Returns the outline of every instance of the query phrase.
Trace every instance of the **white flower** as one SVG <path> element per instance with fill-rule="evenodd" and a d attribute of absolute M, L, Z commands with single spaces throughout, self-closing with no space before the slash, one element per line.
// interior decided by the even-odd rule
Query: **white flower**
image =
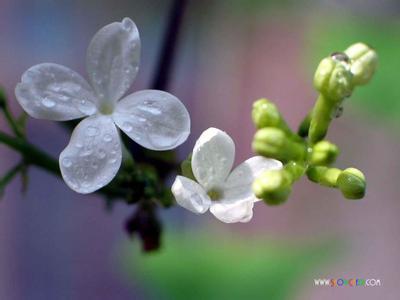
<path fill-rule="evenodd" d="M 198 183 L 192 180 L 182 176 L 177 177 L 172 187 L 172 191 L 178 204 L 187 209 L 195 213 L 200 214 L 204 213 L 209 209 L 212 214 L 220 220 L 227 223 L 242 222 L 247 222 L 252 218 L 254 202 L 259 201 L 252 192 L 252 183 L 263 171 L 282 168 L 282 163 L 276 160 L 266 158 L 259 156 L 252 157 L 241 164 L 231 172 L 234 161 L 235 147 L 233 140 L 224 132 L 215 128 L 209 128 L 201 134 L 194 147 L 191 162 L 193 173 Z"/>
<path fill-rule="evenodd" d="M 134 80 L 138 71 L 140 51 L 140 41 L 138 29 L 131 19 L 125 18 L 120 22 L 114 22 L 102 28 L 96 33 L 88 47 L 86 61 L 90 85 L 78 74 L 66 67 L 51 63 L 45 63 L 33 66 L 25 72 L 15 91 L 17 99 L 25 111 L 34 118 L 62 121 L 85 117 L 74 130 L 69 144 L 61 153 L 59 159 L 62 176 L 69 187 L 80 193 L 90 193 L 108 184 L 115 176 L 121 165 L 122 150 L 118 127 L 137 143 L 146 148 L 156 150 L 165 150 L 175 148 L 186 140 L 190 131 L 190 117 L 184 105 L 174 96 L 166 92 L 154 90 L 143 90 L 127 96 L 117 102 L 127 91 Z"/>

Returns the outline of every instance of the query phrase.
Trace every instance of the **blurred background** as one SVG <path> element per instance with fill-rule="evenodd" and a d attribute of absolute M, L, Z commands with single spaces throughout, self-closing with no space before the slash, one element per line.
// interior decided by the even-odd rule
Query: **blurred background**
<path fill-rule="evenodd" d="M 7 188 L 0 204 L 0 299 L 295 299 L 365 299 L 399 300 L 400 261 L 399 212 L 400 139 L 399 135 L 400 115 L 399 59 L 400 47 L 400 2 L 395 0 L 311 0 L 305 1 L 283 0 L 191 0 L 186 12 L 170 90 L 185 103 L 192 116 L 192 136 L 179 150 L 182 159 L 190 152 L 196 139 L 204 129 L 213 126 L 227 131 L 236 141 L 238 163 L 251 156 L 251 142 L 254 130 L 250 117 L 252 101 L 265 96 L 276 103 L 294 129 L 312 106 L 317 95 L 312 86 L 313 73 L 320 59 L 359 40 L 372 45 L 381 57 L 377 75 L 368 86 L 359 88 L 346 104 L 344 115 L 333 123 L 328 138 L 338 145 L 342 153 L 337 163 L 340 168 L 354 166 L 364 171 L 368 181 L 367 196 L 361 201 L 346 201 L 338 191 L 320 187 L 305 180 L 298 182 L 289 201 L 281 207 L 271 207 L 258 203 L 251 223 L 230 225 L 218 222 L 208 215 L 197 216 L 178 207 L 160 212 L 164 226 L 163 248 L 157 253 L 146 255 L 140 252 L 139 242 L 128 238 L 123 229 L 124 220 L 132 213 L 132 208 L 120 203 L 111 212 L 105 211 L 104 202 L 95 196 L 81 196 L 73 192 L 60 180 L 38 169 L 31 169 L 29 190 L 24 197 L 21 193 L 21 183 L 17 179 Z M 141 33 L 143 53 L 140 72 L 132 90 L 149 88 L 171 1 L 149 0 L 0 0 L 0 84 L 5 87 L 15 113 L 22 111 L 15 100 L 13 91 L 23 72 L 32 65 L 42 62 L 57 62 L 85 74 L 85 52 L 90 39 L 100 27 L 128 16 L 135 21 Z M 68 142 L 69 134 L 58 123 L 29 119 L 29 136 L 31 141 L 57 156 Z M 315 287 L 314 278 L 373 278 L 381 280 L 381 287 Z M 0 172 L 4 172 L 18 161 L 18 155 L 1 145 Z M 8 130 L 2 118 L 1 130 Z"/>

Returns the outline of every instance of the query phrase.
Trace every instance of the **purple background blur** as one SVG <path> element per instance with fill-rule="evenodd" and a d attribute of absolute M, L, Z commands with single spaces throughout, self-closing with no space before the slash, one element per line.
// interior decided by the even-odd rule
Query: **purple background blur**
<path fill-rule="evenodd" d="M 192 0 L 186 15 L 172 85 L 170 90 L 186 104 L 192 116 L 192 136 L 179 150 L 183 158 L 188 153 L 201 132 L 211 126 L 226 130 L 235 140 L 237 148 L 237 163 L 251 156 L 251 142 L 254 131 L 250 116 L 252 102 L 261 97 L 267 97 L 276 103 L 290 124 L 295 127 L 313 105 L 316 94 L 312 87 L 312 76 L 318 60 L 330 53 L 318 52 L 317 48 L 325 48 L 318 38 L 324 35 L 323 29 L 340 23 L 346 18 L 388 25 L 398 37 L 400 4 L 394 1 L 284 1 L 283 5 L 270 1 L 196 1 Z M 350 244 L 345 257 L 315 273 L 300 289 L 296 299 L 399 299 L 400 261 L 399 208 L 400 143 L 396 116 L 388 119 L 364 108 L 362 100 L 346 103 L 344 116 L 334 122 L 328 137 L 340 146 L 341 154 L 337 166 L 342 167 L 355 166 L 364 171 L 368 180 L 368 193 L 363 201 L 345 201 L 338 191 L 320 187 L 303 180 L 296 185 L 292 197 L 282 207 L 269 207 L 258 203 L 252 223 L 228 226 L 205 216 L 200 217 L 175 207 L 161 214 L 168 232 L 183 226 L 189 230 L 202 222 L 209 222 L 218 234 L 246 234 L 261 238 L 269 236 L 291 239 L 345 238 Z M 28 194 L 22 197 L 20 180 L 16 180 L 8 187 L 0 205 L 0 299 L 144 299 L 144 288 L 121 270 L 121 246 L 129 241 L 121 228 L 133 208 L 119 203 L 110 214 L 105 210 L 103 201 L 93 196 L 81 196 L 73 192 L 60 180 L 40 170 L 31 168 Z M 14 113 L 22 111 L 14 99 L 13 90 L 23 72 L 32 65 L 42 62 L 57 62 L 85 74 L 85 53 L 89 40 L 100 27 L 129 15 L 135 21 L 141 33 L 143 53 L 140 72 L 132 90 L 149 87 L 170 1 L 130 0 L 96 1 L 0 0 L 0 83 L 6 88 Z M 55 122 L 30 119 L 28 127 L 31 141 L 57 156 L 68 142 L 69 134 Z M 339 289 L 313 287 L 312 278 L 380 278 L 384 286 L 375 288 Z M 18 160 L 18 155 L 1 146 L 0 172 L 4 172 Z M 380 62 L 383 69 L 392 63 L 383 55 Z M 392 48 L 400 54 L 400 46 L 397 41 Z M 8 130 L 2 118 L 0 124 L 2 130 Z M 385 76 L 379 71 L 376 76 Z"/>

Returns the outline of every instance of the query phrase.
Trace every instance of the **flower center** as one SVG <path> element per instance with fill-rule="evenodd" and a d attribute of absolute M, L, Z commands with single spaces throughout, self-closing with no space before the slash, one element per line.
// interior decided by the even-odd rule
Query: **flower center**
<path fill-rule="evenodd" d="M 107 115 L 111 115 L 114 111 L 114 104 L 105 102 L 103 104 L 102 102 L 100 106 L 99 104 L 99 110 L 101 114 Z"/>
<path fill-rule="evenodd" d="M 207 193 L 211 200 L 213 201 L 220 200 L 223 196 L 223 191 L 221 189 L 215 188 L 211 188 L 213 189 L 210 189 Z"/>

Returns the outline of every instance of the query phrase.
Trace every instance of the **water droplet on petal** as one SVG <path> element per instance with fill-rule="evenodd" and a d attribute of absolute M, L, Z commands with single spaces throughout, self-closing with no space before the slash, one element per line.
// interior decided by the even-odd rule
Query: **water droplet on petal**
<path fill-rule="evenodd" d="M 86 188 L 90 187 L 91 184 L 89 183 L 91 182 L 85 181 L 83 182 L 82 183 L 82 187 Z"/>
<path fill-rule="evenodd" d="M 93 152 L 93 150 L 89 148 L 85 149 L 80 153 L 80 155 L 81 157 L 88 156 L 92 154 Z"/>
<path fill-rule="evenodd" d="M 57 103 L 52 100 L 46 97 L 42 100 L 42 103 L 45 107 L 50 108 L 54 107 L 56 104 Z"/>
<path fill-rule="evenodd" d="M 99 158 L 102 159 L 104 159 L 106 157 L 106 153 L 103 149 L 99 149 L 97 153 Z"/>
<path fill-rule="evenodd" d="M 131 31 L 133 29 L 134 25 L 132 21 L 128 18 L 124 18 L 122 21 L 122 25 L 123 29 L 127 31 Z"/>
<path fill-rule="evenodd" d="M 66 159 L 65 157 L 62 161 L 62 165 L 67 168 L 71 167 L 72 165 L 72 161 L 71 159 L 66 157 Z"/>
<path fill-rule="evenodd" d="M 68 101 L 70 98 L 68 96 L 64 95 L 60 95 L 58 98 L 62 101 Z"/>
<path fill-rule="evenodd" d="M 124 70 L 126 74 L 130 74 L 132 71 L 130 67 L 126 67 Z"/>
<path fill-rule="evenodd" d="M 116 158 L 113 158 L 108 161 L 110 164 L 114 164 L 117 160 Z"/>
<path fill-rule="evenodd" d="M 111 142 L 113 139 L 111 135 L 110 134 L 106 134 L 103 138 L 104 141 L 107 142 Z"/>
<path fill-rule="evenodd" d="M 86 134 L 87 136 L 91 136 L 91 137 L 95 136 L 99 134 L 99 129 L 96 127 L 92 126 L 88 126 L 86 129 Z"/>
<path fill-rule="evenodd" d="M 149 113 L 153 115 L 161 115 L 162 113 L 162 112 L 159 108 L 155 107 L 151 107 L 152 105 L 152 103 L 148 103 L 150 104 L 147 104 L 147 106 L 138 106 L 138 110 L 139 109 L 145 112 Z"/>
<path fill-rule="evenodd" d="M 122 129 L 126 131 L 127 132 L 131 132 L 133 129 L 133 127 L 131 123 L 129 122 L 124 122 L 122 125 Z"/>

